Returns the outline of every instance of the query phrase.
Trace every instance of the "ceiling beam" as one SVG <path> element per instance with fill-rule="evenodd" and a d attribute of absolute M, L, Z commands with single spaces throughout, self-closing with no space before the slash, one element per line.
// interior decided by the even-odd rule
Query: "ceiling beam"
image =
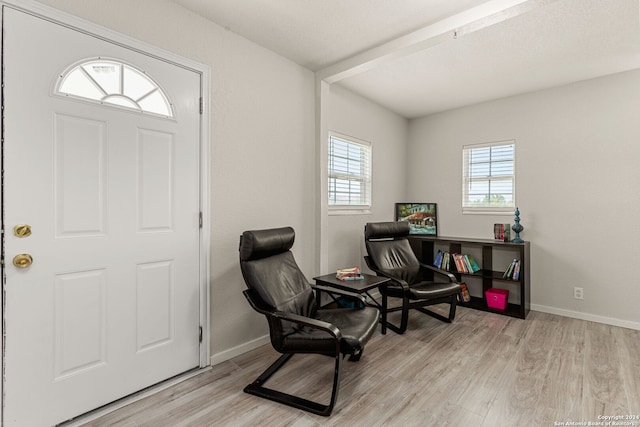
<path fill-rule="evenodd" d="M 317 78 L 331 84 L 382 65 L 396 59 L 419 52 L 442 43 L 513 18 L 526 13 L 534 9 L 554 2 L 559 0 L 490 0 L 485 3 L 442 20 L 363 52 L 320 70 L 316 74 Z"/>

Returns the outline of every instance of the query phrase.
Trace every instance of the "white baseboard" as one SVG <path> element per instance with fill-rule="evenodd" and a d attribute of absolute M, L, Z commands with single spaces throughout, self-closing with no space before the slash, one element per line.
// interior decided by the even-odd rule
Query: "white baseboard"
<path fill-rule="evenodd" d="M 613 318 L 595 315 L 587 313 L 579 312 L 552 307 L 534 304 L 531 304 L 531 310 L 573 318 L 621 327 L 637 330 L 640 330 L 640 323 Z"/>
<path fill-rule="evenodd" d="M 257 338 L 251 341 L 213 355 L 211 357 L 211 366 L 213 366 L 228 360 L 266 344 L 270 343 L 270 335 L 265 335 L 265 336 Z"/>

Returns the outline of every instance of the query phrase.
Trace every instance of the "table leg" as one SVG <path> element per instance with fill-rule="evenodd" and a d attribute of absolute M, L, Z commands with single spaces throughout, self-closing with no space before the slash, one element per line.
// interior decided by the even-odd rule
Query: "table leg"
<path fill-rule="evenodd" d="M 381 334 L 386 334 L 387 324 L 387 304 L 386 291 L 383 289 L 386 289 L 386 284 L 382 284 L 379 288 L 382 295 L 382 303 L 380 307 L 380 313 L 381 319 L 380 317 L 381 329 Z"/>

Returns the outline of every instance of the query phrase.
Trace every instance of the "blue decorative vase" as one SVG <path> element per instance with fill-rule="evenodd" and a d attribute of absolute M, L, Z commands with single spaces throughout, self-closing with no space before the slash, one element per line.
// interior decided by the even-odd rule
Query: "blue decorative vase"
<path fill-rule="evenodd" d="M 515 217 L 514 219 L 515 223 L 512 227 L 512 229 L 515 233 L 515 236 L 512 242 L 517 243 L 522 243 L 523 241 L 520 237 L 520 232 L 522 232 L 524 228 L 520 223 L 520 216 L 519 218 L 520 212 L 517 206 L 515 213 Z"/>

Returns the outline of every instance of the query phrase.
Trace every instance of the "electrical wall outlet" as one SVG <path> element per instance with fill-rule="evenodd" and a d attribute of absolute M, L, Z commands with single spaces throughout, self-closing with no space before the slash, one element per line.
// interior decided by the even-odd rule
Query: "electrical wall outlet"
<path fill-rule="evenodd" d="M 574 287 L 574 299 L 584 300 L 584 293 L 583 288 L 579 287 Z"/>

